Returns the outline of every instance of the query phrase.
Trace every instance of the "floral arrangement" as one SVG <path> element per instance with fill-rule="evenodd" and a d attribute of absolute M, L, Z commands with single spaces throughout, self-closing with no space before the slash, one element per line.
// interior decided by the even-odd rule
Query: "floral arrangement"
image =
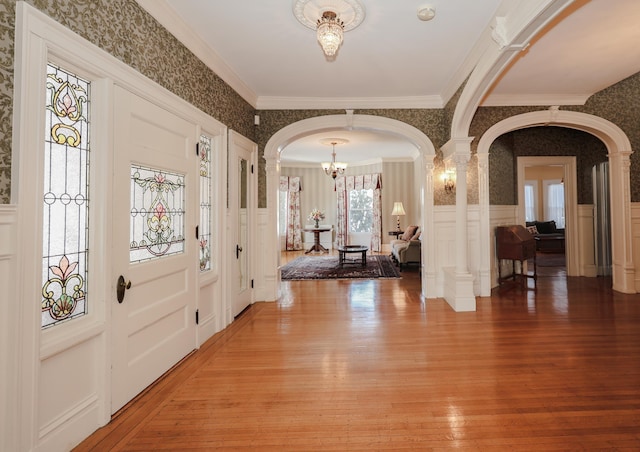
<path fill-rule="evenodd" d="M 325 218 L 325 213 L 316 208 L 314 208 L 309 215 L 308 219 L 317 222 Z"/>

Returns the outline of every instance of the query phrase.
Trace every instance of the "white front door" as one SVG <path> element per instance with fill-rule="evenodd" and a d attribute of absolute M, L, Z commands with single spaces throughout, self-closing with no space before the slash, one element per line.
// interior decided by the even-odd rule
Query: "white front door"
<path fill-rule="evenodd" d="M 197 244 L 195 238 L 197 182 L 196 159 L 197 128 L 194 124 L 117 86 L 115 92 L 114 114 L 113 243 L 114 264 L 111 274 L 114 290 L 112 305 L 112 413 L 116 411 L 196 347 L 195 309 L 196 305 Z"/>
<path fill-rule="evenodd" d="M 252 262 L 254 242 L 252 238 L 255 221 L 255 203 L 254 164 L 255 154 L 257 146 L 251 141 L 232 131 L 230 135 L 229 144 L 230 149 L 229 166 L 230 208 L 231 216 L 230 223 L 232 230 L 230 236 L 231 243 L 232 281 L 230 289 L 234 295 L 232 302 L 232 316 L 236 316 L 252 303 Z"/>

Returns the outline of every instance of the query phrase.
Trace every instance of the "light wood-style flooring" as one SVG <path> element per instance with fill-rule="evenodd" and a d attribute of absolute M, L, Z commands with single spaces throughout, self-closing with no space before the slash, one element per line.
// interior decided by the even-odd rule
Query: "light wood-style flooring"
<path fill-rule="evenodd" d="M 537 285 L 505 284 L 490 297 L 478 299 L 476 312 L 455 313 L 443 299 L 422 300 L 418 269 L 403 270 L 402 279 L 283 282 L 283 296 L 276 303 L 256 303 L 124 409 L 110 423 L 83 442 L 76 450 L 121 450 L 132 451 L 177 450 L 371 451 L 376 450 L 640 450 L 640 296 L 612 293 L 609 278 L 567 278 L 561 268 L 539 268 Z"/>

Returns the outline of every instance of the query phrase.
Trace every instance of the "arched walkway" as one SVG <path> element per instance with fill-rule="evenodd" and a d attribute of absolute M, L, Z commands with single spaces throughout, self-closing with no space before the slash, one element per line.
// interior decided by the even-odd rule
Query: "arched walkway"
<path fill-rule="evenodd" d="M 416 128 L 400 121 L 384 117 L 365 115 L 354 115 L 351 110 L 344 115 L 328 115 L 303 120 L 285 127 L 273 135 L 265 146 L 264 157 L 266 161 L 267 191 L 267 223 L 265 227 L 269 242 L 267 262 L 270 267 L 275 269 L 279 267 L 279 256 L 277 223 L 278 201 L 278 184 L 280 173 L 280 154 L 287 145 L 306 135 L 326 131 L 350 130 L 359 129 L 389 132 L 403 137 L 415 145 L 420 154 L 422 174 L 421 189 L 422 208 L 421 219 L 424 231 L 422 253 L 422 295 L 428 298 L 435 298 L 435 260 L 433 254 L 425 251 L 434 248 L 433 224 L 433 159 L 435 155 L 435 149 L 430 139 L 422 132 Z M 274 298 L 279 297 L 279 271 L 277 271 L 271 281 Z"/>
<path fill-rule="evenodd" d="M 489 212 L 488 155 L 489 147 L 498 136 L 511 131 L 532 126 L 554 126 L 571 128 L 589 133 L 600 139 L 605 145 L 608 151 L 610 166 L 611 226 L 612 234 L 612 256 L 613 290 L 625 293 L 635 293 L 635 270 L 632 253 L 630 182 L 629 176 L 631 145 L 627 136 L 618 126 L 602 118 L 589 114 L 559 110 L 556 106 L 550 109 L 517 115 L 506 119 L 489 128 L 481 138 L 477 148 L 480 188 L 480 211 Z M 482 252 L 483 268 L 491 268 L 491 250 L 487 249 Z M 485 215 L 481 226 L 486 237 L 490 237 L 489 217 Z M 574 230 L 568 233 L 577 238 L 577 225 L 574 224 Z"/>

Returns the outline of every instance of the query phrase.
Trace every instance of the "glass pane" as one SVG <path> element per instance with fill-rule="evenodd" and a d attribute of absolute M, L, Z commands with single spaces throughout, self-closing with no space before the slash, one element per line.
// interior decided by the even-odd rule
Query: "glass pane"
<path fill-rule="evenodd" d="M 200 151 L 200 211 L 199 238 L 199 254 L 200 272 L 211 270 L 211 186 L 212 182 L 211 163 L 211 138 L 202 134 L 200 138 L 199 153 Z"/>
<path fill-rule="evenodd" d="M 184 252 L 185 187 L 184 175 L 133 165 L 131 165 L 131 172 L 130 263 L 136 263 Z"/>
<path fill-rule="evenodd" d="M 50 63 L 47 67 L 45 119 L 46 125 L 44 149 L 43 239 L 42 297 L 41 306 L 42 311 L 41 326 L 46 328 L 87 313 L 87 272 L 89 219 L 89 93 L 90 83 Z"/>
<path fill-rule="evenodd" d="M 241 291 L 247 288 L 248 268 L 248 263 L 246 258 L 247 242 L 248 232 L 247 217 L 248 213 L 247 204 L 248 186 L 247 161 L 243 159 L 240 159 L 239 164 L 239 210 L 238 208 L 239 216 L 238 220 L 239 230 L 239 246 L 244 252 L 240 251 L 238 254 L 239 259 L 238 260 L 240 270 L 239 274 L 240 278 L 239 285 L 239 290 Z"/>
<path fill-rule="evenodd" d="M 373 223 L 373 189 L 364 189 L 362 190 L 351 190 L 349 193 L 349 228 L 350 232 L 371 232 Z"/>

